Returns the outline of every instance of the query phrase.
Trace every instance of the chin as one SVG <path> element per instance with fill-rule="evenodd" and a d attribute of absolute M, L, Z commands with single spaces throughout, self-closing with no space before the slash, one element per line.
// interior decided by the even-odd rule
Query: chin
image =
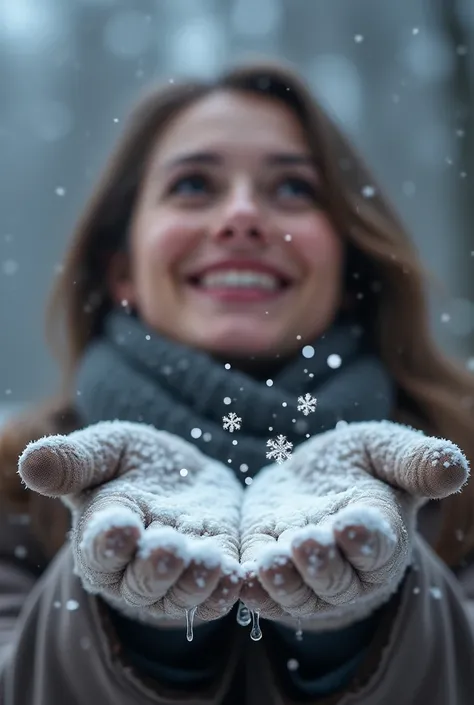
<path fill-rule="evenodd" d="M 247 329 L 239 330 L 213 332 L 210 331 L 206 334 L 204 330 L 200 332 L 199 342 L 195 342 L 197 346 L 209 352 L 216 354 L 225 354 L 235 356 L 244 357 L 276 355 L 283 351 L 283 346 L 281 343 L 281 336 L 270 334 L 265 335 L 263 330 Z"/>

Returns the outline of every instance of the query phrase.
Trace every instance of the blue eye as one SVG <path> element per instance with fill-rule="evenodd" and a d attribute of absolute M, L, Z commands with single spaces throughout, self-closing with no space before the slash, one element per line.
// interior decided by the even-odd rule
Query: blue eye
<path fill-rule="evenodd" d="M 293 178 L 287 178 L 278 185 L 278 194 L 285 197 L 295 198 L 307 198 L 311 200 L 317 200 L 317 192 L 313 185 L 304 179 L 292 177 Z"/>
<path fill-rule="evenodd" d="M 201 175 L 195 174 L 197 175 L 191 175 L 179 178 L 172 186 L 169 193 L 185 196 L 193 196 L 205 194 L 209 191 L 209 186 L 208 179 Z"/>

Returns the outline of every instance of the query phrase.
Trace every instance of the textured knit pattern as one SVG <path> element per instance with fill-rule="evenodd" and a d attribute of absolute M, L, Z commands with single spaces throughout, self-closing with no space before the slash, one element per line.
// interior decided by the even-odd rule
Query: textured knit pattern
<path fill-rule="evenodd" d="M 73 524 L 71 537 L 76 571 L 87 591 L 98 594 L 128 615 L 147 621 L 162 617 L 183 618 L 185 611 L 198 606 L 197 616 L 204 619 L 217 618 L 229 611 L 235 602 L 240 585 L 239 550 L 239 523 L 243 490 L 231 470 L 206 456 L 189 443 L 176 436 L 144 425 L 125 422 L 103 422 L 66 436 L 51 436 L 30 444 L 21 456 L 19 464 L 20 475 L 29 488 L 47 496 L 61 497 L 72 512 Z"/>
<path fill-rule="evenodd" d="M 328 629 L 339 628 L 363 618 L 390 598 L 397 589 L 411 560 L 417 510 L 429 499 L 440 499 L 458 491 L 465 483 L 469 475 L 468 461 L 457 446 L 446 440 L 429 437 L 418 431 L 386 421 L 349 424 L 308 440 L 285 463 L 267 466 L 256 477 L 244 496 L 241 530 L 241 558 L 251 588 L 257 574 L 265 574 L 264 586 L 268 587 L 274 598 L 268 597 L 260 607 L 262 616 L 276 619 L 289 616 L 311 619 L 311 629 Z"/>
<path fill-rule="evenodd" d="M 388 418 L 393 406 L 394 391 L 392 381 L 380 361 L 369 348 L 366 337 L 354 321 L 339 321 L 312 344 L 314 355 L 308 359 L 299 351 L 277 372 L 267 375 L 273 379 L 270 387 L 264 378 L 259 380 L 215 360 L 203 351 L 192 349 L 170 340 L 145 326 L 141 321 L 122 312 L 114 312 L 107 319 L 103 336 L 92 342 L 86 351 L 78 372 L 77 388 L 80 392 L 76 401 L 86 425 L 108 420 L 143 422 L 190 440 L 207 455 L 231 467 L 243 482 L 241 466 L 245 464 L 247 476 L 253 476 L 266 462 L 266 443 L 270 436 L 284 435 L 296 446 L 308 437 L 332 429 L 339 420 L 352 421 L 380 420 Z M 317 399 L 316 411 L 305 416 L 298 410 L 298 397 L 308 393 Z M 242 420 L 240 431 L 233 433 L 223 429 L 223 416 L 235 412 Z M 340 355 L 340 366 L 334 369 L 327 364 L 330 354 Z M 193 429 L 200 429 L 200 435 L 192 434 Z"/>

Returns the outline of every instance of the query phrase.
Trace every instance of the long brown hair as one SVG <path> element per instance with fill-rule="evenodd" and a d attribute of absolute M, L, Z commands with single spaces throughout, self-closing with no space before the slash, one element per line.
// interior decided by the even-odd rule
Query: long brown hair
<path fill-rule="evenodd" d="M 234 68 L 212 82 L 186 82 L 151 90 L 136 107 L 77 226 L 60 275 L 54 288 L 48 312 L 48 336 L 58 353 L 63 373 L 62 397 L 73 407 L 73 381 L 77 363 L 89 341 L 100 333 L 104 317 L 113 304 L 104 283 L 104 273 L 113 254 L 126 246 L 129 225 L 153 145 L 170 121 L 186 107 L 215 90 L 228 90 L 262 95 L 285 104 L 294 112 L 301 124 L 321 175 L 328 211 L 351 252 L 347 283 L 357 294 L 366 315 L 370 319 L 375 343 L 398 388 L 398 402 L 393 418 L 455 441 L 472 461 L 474 454 L 473 412 L 474 380 L 466 371 L 442 354 L 431 338 L 425 292 L 426 275 L 401 224 L 353 148 L 315 101 L 305 86 L 290 69 L 279 64 L 263 62 Z M 469 483 L 461 493 L 443 501 L 443 523 L 437 551 L 446 562 L 455 564 L 474 547 L 474 483 Z M 24 434 L 17 435 L 21 420 L 15 420 L 16 436 L 11 430 L 6 443 L 12 458 L 12 436 L 16 437 L 16 458 L 28 436 L 41 434 L 41 421 L 47 411 L 41 410 L 35 432 L 30 417 Z M 18 499 L 18 488 L 5 471 L 0 479 L 3 484 L 3 494 Z M 371 197 L 366 199 L 367 187 L 371 187 Z"/>

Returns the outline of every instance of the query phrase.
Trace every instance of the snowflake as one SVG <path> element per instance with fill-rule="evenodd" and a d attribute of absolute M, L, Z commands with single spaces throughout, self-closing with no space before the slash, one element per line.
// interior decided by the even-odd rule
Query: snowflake
<path fill-rule="evenodd" d="M 267 447 L 271 449 L 266 454 L 267 459 L 274 460 L 279 464 L 280 464 L 291 457 L 291 452 L 293 445 L 284 435 L 280 434 L 276 439 L 269 439 L 267 442 Z"/>
<path fill-rule="evenodd" d="M 235 412 L 230 412 L 227 416 L 223 416 L 223 428 L 232 432 L 236 430 L 240 430 L 241 426 L 242 418 L 238 416 Z"/>
<path fill-rule="evenodd" d="M 298 396 L 298 403 L 297 410 L 302 412 L 306 417 L 310 413 L 316 411 L 317 399 L 313 397 L 308 392 L 303 396 Z"/>

